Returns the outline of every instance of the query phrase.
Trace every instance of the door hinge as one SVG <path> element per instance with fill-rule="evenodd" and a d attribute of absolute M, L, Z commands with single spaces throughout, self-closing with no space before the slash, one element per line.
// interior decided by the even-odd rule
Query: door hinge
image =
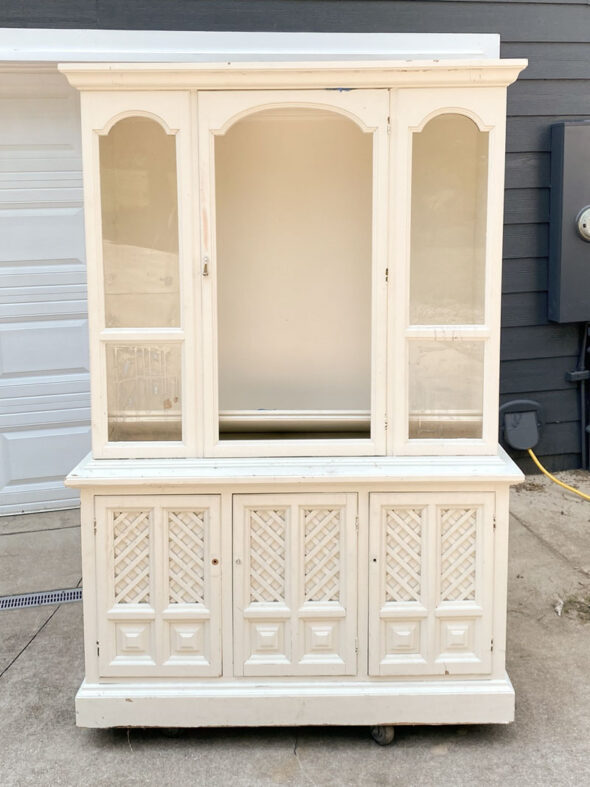
<path fill-rule="evenodd" d="M 391 124 L 389 116 L 387 119 L 387 133 L 388 135 L 391 134 Z"/>
<path fill-rule="evenodd" d="M 491 644 L 490 649 L 493 654 L 494 651 L 494 641 L 495 640 L 491 639 Z"/>
<path fill-rule="evenodd" d="M 97 522 L 96 517 L 93 521 L 93 530 L 95 536 L 97 532 Z"/>
<path fill-rule="evenodd" d="M 355 518 L 355 528 L 358 533 L 359 530 L 359 518 L 357 515 Z"/>
<path fill-rule="evenodd" d="M 384 421 L 384 427 L 386 431 L 388 428 L 388 420 L 386 417 Z"/>
<path fill-rule="evenodd" d="M 386 284 L 389 280 L 389 270 L 388 266 L 385 270 L 385 278 Z"/>
<path fill-rule="evenodd" d="M 96 642 L 97 648 L 97 656 L 101 655 L 100 654 L 100 646 L 98 641 Z"/>
<path fill-rule="evenodd" d="M 358 638 L 359 637 L 355 638 L 354 646 L 355 650 L 355 654 L 357 654 L 358 656 L 359 650 L 359 642 Z"/>
<path fill-rule="evenodd" d="M 494 513 L 493 518 L 493 530 L 496 530 L 496 516 Z"/>

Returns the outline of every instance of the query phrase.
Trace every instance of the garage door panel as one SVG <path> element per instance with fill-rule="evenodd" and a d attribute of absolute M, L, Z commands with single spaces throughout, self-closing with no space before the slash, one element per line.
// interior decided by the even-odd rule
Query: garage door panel
<path fill-rule="evenodd" d="M 32 323 L 15 323 L 2 325 L 0 332 L 0 377 L 14 377 L 26 374 L 37 373 L 55 374 L 65 370 L 88 371 L 88 341 L 86 320 L 57 320 Z"/>
<path fill-rule="evenodd" d="M 70 426 L 62 425 L 57 428 L 33 429 L 26 429 L 3 433 L 0 437 L 3 443 L 4 468 L 5 486 L 25 480 L 32 483 L 50 479 L 62 479 L 84 453 L 89 429 L 87 425 Z"/>
<path fill-rule="evenodd" d="M 79 105 L 78 95 L 54 67 L 41 66 L 6 72 L 0 84 L 0 233 L 0 506 L 0 514 L 76 506 L 78 496 L 63 486 L 63 478 L 90 448 L 90 430 L 87 317 Z"/>
<path fill-rule="evenodd" d="M 0 234 L 3 238 L 2 249 L 2 260 L 10 262 L 47 259 L 50 252 L 50 259 L 84 259 L 84 239 L 83 210 L 81 206 L 71 207 L 46 206 L 37 208 L 9 208 L 0 210 Z"/>

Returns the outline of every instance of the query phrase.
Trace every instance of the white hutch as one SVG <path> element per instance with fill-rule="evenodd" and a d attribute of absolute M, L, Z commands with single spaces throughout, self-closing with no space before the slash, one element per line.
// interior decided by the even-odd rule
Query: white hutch
<path fill-rule="evenodd" d="M 393 724 L 510 722 L 515 696 L 505 669 L 508 490 L 522 474 L 497 444 L 500 295 L 506 90 L 526 61 L 464 59 L 63 65 L 61 69 L 81 93 L 90 314 L 93 453 L 70 474 L 67 484 L 81 489 L 86 673 L 76 701 L 80 726 L 368 725 L 381 743 L 393 738 Z"/>

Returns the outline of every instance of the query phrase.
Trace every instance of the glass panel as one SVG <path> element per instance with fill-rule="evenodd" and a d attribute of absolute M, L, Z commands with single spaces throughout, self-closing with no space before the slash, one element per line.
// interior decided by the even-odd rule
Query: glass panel
<path fill-rule="evenodd" d="M 108 344 L 106 348 L 107 374 L 109 441 L 178 441 L 182 440 L 181 407 L 181 346 L 177 344 L 144 344 L 140 345 L 118 344 Z"/>
<path fill-rule="evenodd" d="M 147 118 L 134 117 L 124 119 L 115 124 L 108 135 L 99 139 L 106 327 L 166 327 L 179 325 L 178 229 L 175 137 L 167 134 L 157 122 Z"/>
<path fill-rule="evenodd" d="M 409 342 L 409 407 L 410 413 L 409 438 L 482 438 L 483 380 L 484 343 L 471 341 L 448 341 L 418 340 Z"/>
<path fill-rule="evenodd" d="M 444 114 L 432 119 L 421 132 L 413 134 L 412 181 L 411 267 L 410 322 L 414 324 L 470 324 L 484 322 L 484 284 L 487 196 L 488 134 L 480 131 L 472 119 L 456 114 Z"/>
<path fill-rule="evenodd" d="M 369 437 L 370 417 L 371 334 L 372 137 L 347 118 L 329 111 L 290 108 L 257 113 L 240 121 L 215 142 L 217 218 L 220 430 L 222 438 Z"/>

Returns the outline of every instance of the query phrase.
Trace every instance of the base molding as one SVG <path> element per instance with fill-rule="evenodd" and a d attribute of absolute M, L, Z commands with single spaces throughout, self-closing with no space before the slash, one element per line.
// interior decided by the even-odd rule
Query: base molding
<path fill-rule="evenodd" d="M 82 683 L 76 697 L 77 726 L 102 728 L 128 726 L 184 727 L 263 726 L 346 725 L 470 724 L 508 723 L 514 720 L 514 689 L 506 674 L 502 679 L 450 681 L 390 682 L 356 681 L 352 682 L 306 681 L 280 682 L 218 679 L 214 682 L 150 682 Z"/>

